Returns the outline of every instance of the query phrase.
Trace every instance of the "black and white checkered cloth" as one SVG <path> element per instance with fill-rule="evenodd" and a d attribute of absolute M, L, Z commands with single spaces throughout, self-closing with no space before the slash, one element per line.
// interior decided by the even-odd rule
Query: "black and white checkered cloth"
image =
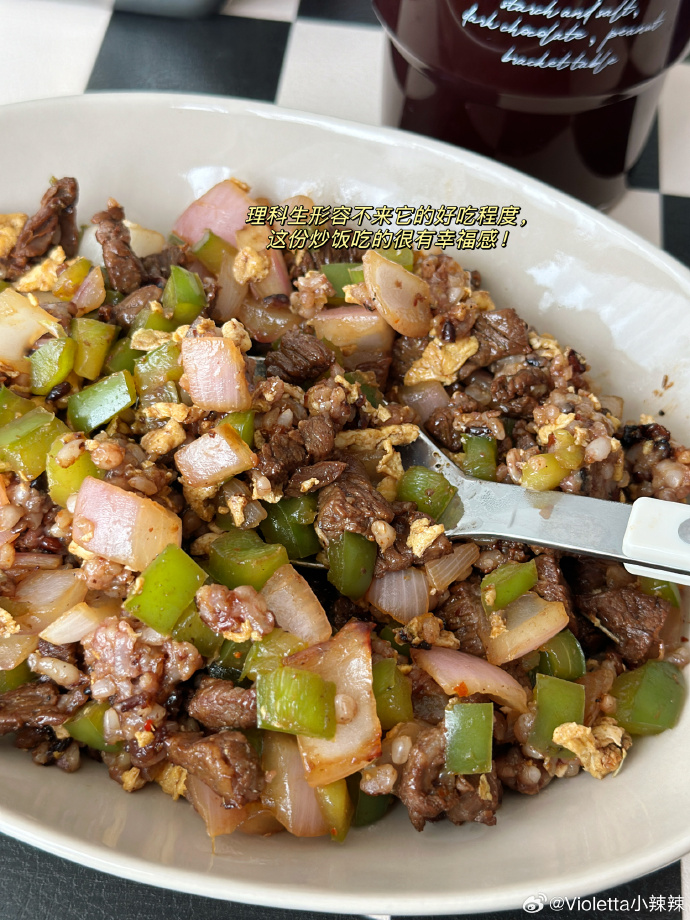
<path fill-rule="evenodd" d="M 3 40 L 0 58 L 0 104 L 93 91 L 128 90 L 197 92 L 244 97 L 374 125 L 385 123 L 382 94 L 386 41 L 368 0 L 229 0 L 211 17 L 185 20 L 132 12 L 131 8 L 164 10 L 184 0 L 122 0 L 114 13 L 111 0 L 0 0 L 0 28 Z M 225 903 L 150 888 L 79 867 L 0 836 L 0 920 L 140 920 L 295 920 L 293 912 Z M 690 63 L 682 63 L 669 74 L 653 133 L 631 176 L 629 189 L 610 215 L 690 267 Z M 633 913 L 597 911 L 552 913 L 546 908 L 540 916 L 614 920 L 673 916 L 690 920 L 690 857 L 609 893 L 631 901 L 639 895 L 646 906 Z M 520 920 L 524 911 L 480 915 L 488 920 Z M 299 918 L 313 920 L 324 916 L 303 912 Z M 684 906 L 680 874 L 686 875 Z"/>

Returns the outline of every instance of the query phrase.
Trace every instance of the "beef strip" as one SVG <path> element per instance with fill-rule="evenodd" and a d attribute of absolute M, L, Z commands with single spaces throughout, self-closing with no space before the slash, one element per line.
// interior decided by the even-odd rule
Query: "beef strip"
<path fill-rule="evenodd" d="M 390 367 L 391 383 L 403 383 L 405 375 L 415 361 L 421 357 L 430 340 L 428 337 L 414 338 L 403 336 L 399 336 L 394 340 L 392 354 L 392 362 Z"/>
<path fill-rule="evenodd" d="M 175 265 L 185 266 L 188 260 L 185 249 L 175 245 L 171 245 L 164 248 L 161 252 L 152 254 L 143 258 L 142 261 L 144 272 L 144 281 L 148 283 L 158 284 L 164 282 L 170 275 L 171 267 Z"/>
<path fill-rule="evenodd" d="M 436 523 L 427 515 L 418 511 L 403 511 L 397 513 L 393 521 L 393 526 L 396 531 L 396 538 L 394 544 L 378 554 L 374 573 L 375 577 L 380 577 L 388 572 L 402 570 L 414 565 L 424 564 L 452 552 L 452 545 L 445 535 L 441 534 L 426 548 L 421 556 L 415 555 L 412 548 L 406 544 L 414 521 L 426 521 L 430 525 Z"/>
<path fill-rule="evenodd" d="M 266 358 L 266 376 L 277 376 L 289 383 L 300 384 L 315 379 L 328 370 L 335 361 L 335 353 L 313 335 L 307 334 L 296 328 L 288 331 L 282 336 L 278 350 L 269 352 Z"/>
<path fill-rule="evenodd" d="M 203 738 L 193 733 L 173 733 L 167 737 L 168 758 L 172 763 L 182 767 L 202 781 L 221 797 L 227 807 L 240 807 L 258 800 L 264 785 L 264 779 L 257 753 L 242 733 L 234 731 L 223 731 Z"/>
<path fill-rule="evenodd" d="M 448 703 L 449 697 L 436 681 L 425 671 L 413 665 L 408 675 L 412 685 L 412 704 L 415 718 L 431 724 L 437 724 L 445 719 L 445 710 Z"/>
<path fill-rule="evenodd" d="M 573 614 L 571 593 L 557 560 L 553 553 L 545 552 L 535 557 L 535 562 L 538 575 L 538 580 L 535 590 L 538 595 L 548 602 L 559 602 L 563 604 L 570 618 Z"/>
<path fill-rule="evenodd" d="M 539 792 L 551 781 L 552 777 L 546 770 L 542 762 L 536 761 L 525 756 L 519 746 L 515 745 L 497 755 L 495 761 L 495 767 L 498 778 L 503 785 L 512 790 L 527 795 L 534 795 Z"/>
<path fill-rule="evenodd" d="M 59 696 L 58 687 L 51 681 L 40 681 L 25 684 L 0 696 L 0 735 L 26 728 L 37 728 L 62 724 L 68 717 L 68 713 L 60 711 L 57 707 Z"/>
<path fill-rule="evenodd" d="M 9 280 L 15 280 L 25 272 L 30 262 L 38 259 L 45 255 L 52 246 L 60 244 L 69 259 L 77 253 L 78 235 L 75 210 L 78 197 L 78 186 L 75 178 L 65 177 L 51 185 L 42 198 L 39 209 L 33 216 L 28 219 L 7 259 L 4 277 Z"/>
<path fill-rule="evenodd" d="M 434 613 L 443 621 L 445 628 L 453 632 L 460 643 L 460 651 L 480 657 L 485 657 L 485 649 L 480 634 L 481 619 L 485 616 L 482 605 L 479 584 L 465 581 L 451 586 L 451 596 Z"/>
<path fill-rule="evenodd" d="M 483 774 L 487 786 L 485 799 L 480 794 L 481 776 L 455 776 L 445 770 L 445 753 L 446 743 L 444 726 L 441 724 L 424 729 L 418 736 L 403 767 L 396 793 L 407 808 L 413 826 L 421 832 L 427 820 L 440 819 L 444 814 L 454 825 L 470 821 L 491 825 L 496 823 L 495 812 L 501 803 L 502 789 L 494 768 L 490 774 Z"/>
<path fill-rule="evenodd" d="M 55 645 L 43 639 L 39 638 L 38 651 L 41 656 L 55 658 L 67 663 L 78 666 L 77 655 L 79 648 L 78 643 L 71 643 L 67 645 Z"/>
<path fill-rule="evenodd" d="M 541 368 L 527 367 L 514 374 L 496 376 L 491 385 L 492 404 L 494 408 L 500 409 L 504 414 L 514 418 L 531 418 L 533 413 L 539 402 L 549 391 L 549 378 Z"/>
<path fill-rule="evenodd" d="M 382 520 L 391 524 L 396 514 L 391 505 L 372 485 L 361 462 L 344 453 L 341 458 L 348 465 L 337 481 L 319 491 L 317 526 L 328 541 L 339 538 L 345 530 L 368 535 L 373 521 Z"/>
<path fill-rule="evenodd" d="M 208 677 L 203 679 L 198 689 L 189 702 L 187 709 L 190 716 L 198 721 L 206 728 L 214 731 L 224 728 L 233 728 L 246 729 L 257 725 L 256 703 L 256 689 L 250 688 L 234 687 L 231 681 Z"/>
<path fill-rule="evenodd" d="M 254 471 L 256 475 L 263 475 L 268 479 L 274 489 L 282 487 L 297 469 L 305 463 L 307 454 L 302 435 L 298 430 L 289 430 L 282 427 L 278 427 L 272 430 L 270 440 L 263 444 L 258 454 L 258 461 Z"/>
<path fill-rule="evenodd" d="M 316 491 L 336 481 L 346 468 L 346 463 L 337 461 L 322 461 L 315 464 L 298 468 L 292 476 L 285 491 L 285 495 L 289 497 L 301 496 L 307 493 Z"/>
<path fill-rule="evenodd" d="M 531 350 L 527 330 L 527 325 L 512 308 L 502 310 L 482 312 L 477 318 L 472 331 L 479 344 L 478 350 L 460 370 L 458 375 L 459 379 L 465 379 L 475 370 L 480 367 L 486 367 L 501 358 L 513 355 L 528 354 Z"/>
<path fill-rule="evenodd" d="M 449 450 L 453 452 L 459 452 L 463 450 L 462 432 L 454 428 L 453 421 L 458 412 L 457 408 L 451 405 L 435 409 L 428 418 L 425 425 L 426 429 L 431 436 Z"/>
<path fill-rule="evenodd" d="M 600 623 L 619 643 L 619 650 L 626 664 L 635 667 L 658 655 L 658 647 L 659 635 L 671 610 L 671 604 L 660 597 L 644 595 L 637 586 L 626 586 L 589 595 L 578 595 L 575 600 L 578 610 L 596 623 Z"/>
<path fill-rule="evenodd" d="M 129 294 L 139 288 L 142 283 L 145 273 L 141 260 L 135 255 L 130 246 L 130 234 L 124 223 L 124 210 L 113 199 L 109 199 L 107 209 L 94 215 L 91 222 L 97 226 L 96 239 L 102 245 L 104 263 L 108 273 L 110 284 L 114 289 L 124 294 Z"/>
<path fill-rule="evenodd" d="M 232 590 L 220 584 L 202 586 L 196 593 L 196 600 L 200 616 L 204 623 L 216 633 L 230 632 L 235 634 L 247 632 L 247 637 L 258 638 L 271 632 L 276 622 L 264 599 L 252 586 L 244 585 Z"/>
<path fill-rule="evenodd" d="M 299 431 L 302 436 L 309 461 L 316 462 L 326 460 L 334 450 L 335 444 L 335 433 L 333 421 L 328 417 L 317 415 L 299 422 L 298 427 Z"/>
<path fill-rule="evenodd" d="M 123 328 L 128 329 L 142 309 L 152 301 L 159 302 L 162 295 L 162 290 L 154 284 L 149 284 L 134 291 L 117 304 L 102 306 L 99 311 L 99 316 L 107 321 L 112 320 Z M 104 310 L 108 316 L 102 314 Z"/>

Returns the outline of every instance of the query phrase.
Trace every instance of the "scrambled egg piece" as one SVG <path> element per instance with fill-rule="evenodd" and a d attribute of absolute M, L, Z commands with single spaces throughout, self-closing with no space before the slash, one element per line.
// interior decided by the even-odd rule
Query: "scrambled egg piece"
<path fill-rule="evenodd" d="M 26 293 L 34 291 L 48 292 L 52 290 L 57 281 L 57 269 L 66 261 L 66 255 L 61 246 L 56 246 L 49 252 L 47 257 L 40 263 L 34 266 L 14 283 L 13 287 L 20 293 Z"/>
<path fill-rule="evenodd" d="M 490 626 L 491 626 L 490 638 L 494 639 L 501 635 L 503 632 L 507 631 L 507 627 L 502 615 L 498 612 L 492 612 L 489 617 Z"/>
<path fill-rule="evenodd" d="M 417 425 L 408 423 L 399 425 L 385 426 L 379 429 L 367 429 L 340 431 L 335 438 L 335 446 L 340 449 L 350 448 L 366 451 L 374 450 L 384 442 L 389 439 L 392 446 L 399 446 L 409 444 L 416 440 L 419 435 L 419 429 Z"/>
<path fill-rule="evenodd" d="M 141 439 L 141 445 L 150 457 L 160 457 L 179 446 L 186 440 L 186 432 L 180 423 L 170 418 L 162 428 L 152 430 L 146 433 Z"/>
<path fill-rule="evenodd" d="M 241 249 L 235 258 L 233 265 L 233 274 L 236 280 L 239 284 L 260 282 L 268 276 L 270 269 L 270 260 L 266 253 L 257 251 L 248 246 Z"/>
<path fill-rule="evenodd" d="M 190 554 L 196 556 L 206 555 L 208 554 L 213 543 L 220 535 L 214 532 L 209 532 L 197 538 L 190 547 Z"/>
<path fill-rule="evenodd" d="M 141 788 L 145 785 L 145 780 L 140 778 L 140 769 L 136 767 L 132 767 L 131 769 L 123 773 L 121 778 L 123 789 L 127 792 L 133 792 Z"/>
<path fill-rule="evenodd" d="M 444 647 L 458 650 L 460 643 L 453 633 L 444 629 L 442 620 L 431 613 L 425 613 L 409 621 L 403 628 L 405 641 L 415 646 L 419 645 L 425 642 L 432 646 Z"/>
<path fill-rule="evenodd" d="M 562 746 L 573 752 L 578 758 L 586 771 L 596 778 L 602 779 L 608 774 L 617 772 L 621 766 L 632 741 L 629 734 L 610 717 L 602 715 L 591 728 L 572 722 L 563 724 L 554 729 L 553 742 Z"/>
<path fill-rule="evenodd" d="M 0 215 L 0 258 L 6 258 L 14 247 L 28 218 L 26 214 L 18 212 L 17 213 L 5 214 Z"/>
<path fill-rule="evenodd" d="M 0 607 L 0 638 L 7 638 L 19 632 L 20 626 L 14 619 L 10 613 L 3 608 Z"/>
<path fill-rule="evenodd" d="M 438 339 L 433 339 L 425 349 L 421 357 L 413 363 L 405 375 L 404 383 L 408 386 L 427 381 L 437 380 L 444 385 L 449 385 L 455 381 L 458 370 L 462 367 L 469 358 L 477 352 L 479 345 L 478 340 L 473 335 L 453 342 L 443 342 Z"/>
<path fill-rule="evenodd" d="M 223 338 L 227 338 L 235 344 L 242 353 L 248 352 L 251 348 L 252 344 L 251 340 L 243 324 L 238 320 L 234 318 L 223 324 L 221 331 Z"/>
<path fill-rule="evenodd" d="M 563 353 L 558 341 L 552 336 L 547 333 L 540 335 L 535 332 L 529 332 L 528 337 L 530 346 L 540 357 L 553 358 Z"/>
<path fill-rule="evenodd" d="M 172 334 L 161 330 L 147 329 L 138 329 L 133 334 L 131 340 L 131 347 L 136 350 L 145 351 L 151 351 L 166 343 L 172 339 Z"/>
<path fill-rule="evenodd" d="M 484 801 L 491 802 L 493 799 L 491 792 L 490 786 L 485 774 L 481 774 L 480 777 L 477 791 L 480 798 Z"/>
<path fill-rule="evenodd" d="M 135 732 L 135 738 L 139 747 L 144 748 L 154 740 L 155 736 L 153 732 L 146 730 Z"/>
<path fill-rule="evenodd" d="M 184 422 L 187 418 L 191 408 L 181 403 L 171 403 L 157 402 L 141 410 L 144 417 L 155 419 L 171 419 L 180 423 Z"/>
<path fill-rule="evenodd" d="M 183 494 L 187 502 L 200 518 L 202 520 L 207 522 L 212 520 L 215 515 L 215 510 L 210 501 L 215 495 L 220 486 L 203 486 L 194 488 L 183 483 Z"/>
<path fill-rule="evenodd" d="M 404 474 L 404 470 L 400 454 L 394 450 L 392 443 L 390 439 L 386 439 L 380 443 L 379 447 L 384 450 L 384 455 L 378 463 L 376 468 L 378 472 L 393 479 L 397 482 L 401 479 Z"/>
<path fill-rule="evenodd" d="M 406 541 L 406 545 L 412 550 L 415 556 L 421 558 L 424 553 L 435 540 L 444 533 L 444 528 L 443 524 L 431 524 L 430 519 L 426 518 L 420 518 L 411 522 L 409 534 Z"/>
<path fill-rule="evenodd" d="M 176 801 L 179 797 L 185 795 L 186 787 L 187 770 L 180 766 L 174 765 L 170 763 L 166 763 L 155 778 L 155 782 L 159 784 L 164 792 L 172 797 Z"/>
<path fill-rule="evenodd" d="M 546 445 L 551 434 L 558 430 L 567 428 L 568 425 L 575 420 L 575 413 L 560 413 L 554 423 L 545 425 L 538 429 L 537 434 L 537 440 L 540 445 Z"/>

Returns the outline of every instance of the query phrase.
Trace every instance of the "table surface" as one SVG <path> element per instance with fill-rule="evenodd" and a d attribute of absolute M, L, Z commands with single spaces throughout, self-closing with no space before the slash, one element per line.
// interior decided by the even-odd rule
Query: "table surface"
<path fill-rule="evenodd" d="M 367 0 L 229 0 L 209 18 L 186 20 L 129 12 L 133 8 L 152 10 L 184 5 L 184 0 L 120 0 L 113 11 L 113 0 L 0 0 L 0 23 L 5 40 L 0 58 L 0 104 L 96 91 L 123 90 L 202 92 L 263 100 L 291 108 L 373 124 L 385 123 L 382 88 L 386 63 L 385 37 Z M 294 913 L 226 903 L 150 888 L 82 868 L 0 836 L 0 920 L 84 920 L 106 920 L 220 918 L 283 920 Z M 677 65 L 668 75 L 652 136 L 630 177 L 629 188 L 609 215 L 690 266 L 690 61 Z M 658 917 L 665 913 L 690 920 L 690 856 L 680 862 L 603 895 L 640 900 L 635 912 L 597 911 L 597 917 Z M 524 911 L 481 915 L 498 920 L 518 920 Z M 210 8 L 212 0 L 188 1 L 187 6 Z M 541 917 L 564 916 L 545 909 Z M 304 912 L 304 919 L 324 916 Z"/>

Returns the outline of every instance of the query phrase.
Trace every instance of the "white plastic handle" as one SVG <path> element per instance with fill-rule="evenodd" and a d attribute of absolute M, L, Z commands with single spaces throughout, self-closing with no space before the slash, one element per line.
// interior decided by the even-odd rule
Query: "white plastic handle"
<path fill-rule="evenodd" d="M 624 562 L 626 570 L 635 575 L 646 575 L 690 586 L 690 506 L 684 503 L 667 502 L 651 498 L 639 498 L 633 504 L 622 547 L 624 554 L 641 562 L 649 563 L 650 568 Z M 670 574 L 666 567 L 677 571 Z M 664 567 L 654 570 L 653 566 Z"/>

